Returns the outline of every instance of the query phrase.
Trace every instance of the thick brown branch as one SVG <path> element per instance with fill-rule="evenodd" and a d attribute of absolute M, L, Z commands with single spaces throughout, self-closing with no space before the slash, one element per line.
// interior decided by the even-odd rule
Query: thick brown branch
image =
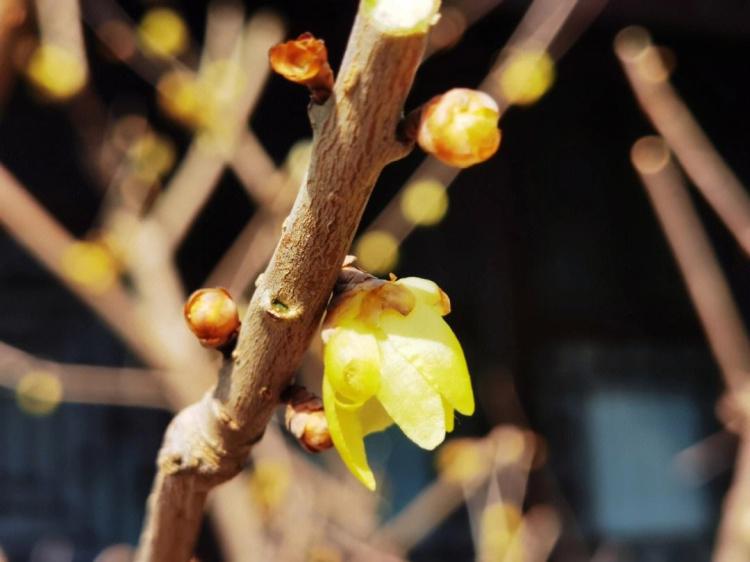
<path fill-rule="evenodd" d="M 234 362 L 222 370 L 216 391 L 176 416 L 166 435 L 137 561 L 185 562 L 190 556 L 207 490 L 238 473 L 250 446 L 261 437 L 283 390 L 289 383 L 316 330 L 340 268 L 377 177 L 386 164 L 405 155 L 410 148 L 396 141 L 396 128 L 425 45 L 424 32 L 395 36 L 377 30 L 365 11 L 359 11 L 333 95 L 325 105 L 311 109 L 314 134 L 313 155 L 307 179 L 284 226 L 280 242 L 248 308 L 240 334 Z"/>

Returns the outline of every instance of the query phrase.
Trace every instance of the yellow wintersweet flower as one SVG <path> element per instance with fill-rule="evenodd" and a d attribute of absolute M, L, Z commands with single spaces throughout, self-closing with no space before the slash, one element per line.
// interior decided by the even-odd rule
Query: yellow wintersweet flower
<path fill-rule="evenodd" d="M 339 295 L 329 309 L 322 335 L 325 344 L 324 357 L 323 401 L 332 439 L 342 459 L 355 476 L 371 490 L 375 490 L 375 480 L 366 458 L 363 437 L 396 423 L 407 437 L 424 449 L 434 449 L 454 427 L 454 410 L 468 416 L 474 412 L 474 400 L 468 371 L 462 349 L 456 337 L 442 317 L 450 312 L 449 298 L 434 282 L 412 277 L 388 281 L 372 278 Z"/>

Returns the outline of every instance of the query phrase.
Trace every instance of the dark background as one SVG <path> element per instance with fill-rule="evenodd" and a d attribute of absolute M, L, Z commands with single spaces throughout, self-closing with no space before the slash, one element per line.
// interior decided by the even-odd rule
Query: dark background
<path fill-rule="evenodd" d="M 678 57 L 673 81 L 715 145 L 740 178 L 750 178 L 749 51 L 750 1 L 612 1 L 558 64 L 556 84 L 546 97 L 528 109 L 512 109 L 502 118 L 503 142 L 493 160 L 463 173 L 450 190 L 450 211 L 439 227 L 417 230 L 404 244 L 396 274 L 433 278 L 451 295 L 454 311 L 448 319 L 464 345 L 480 404 L 478 415 L 459 424 L 457 434 L 482 436 L 493 424 L 520 421 L 506 394 L 517 389 L 528 424 L 548 439 L 549 464 L 532 478 L 529 501 L 553 501 L 566 507 L 566 534 L 555 559 L 575 561 L 599 548 L 615 549 L 617 561 L 700 561 L 709 559 L 720 503 L 731 473 L 731 446 L 724 472 L 708 482 L 690 484 L 674 476 L 672 455 L 721 429 L 713 410 L 721 391 L 720 380 L 679 275 L 628 157 L 633 141 L 653 131 L 638 109 L 612 50 L 613 35 L 625 25 L 643 24 Z M 91 560 L 108 543 L 137 541 L 157 449 L 169 414 L 152 410 L 63 405 L 50 418 L 30 418 L 18 411 L 12 392 L 0 390 L 0 543 L 12 561 L 27 560 L 37 540 L 66 540 L 75 545 L 75 561 Z M 113 365 L 136 364 L 106 328 L 6 235 L 0 231 L 0 339 L 42 357 L 60 361 Z M 95 220 L 102 192 L 81 162 L 80 140 L 67 113 L 58 106 L 40 103 L 21 80 L 0 112 L 0 159 L 67 228 L 82 236 Z M 414 105 L 453 86 L 474 86 L 481 80 L 521 16 L 526 3 L 508 0 L 473 27 L 457 47 L 432 58 L 419 72 L 410 103 Z M 188 290 L 196 289 L 253 211 L 236 179 L 228 173 L 177 254 Z M 139 109 L 155 127 L 185 149 L 190 136 L 159 113 L 151 87 L 125 67 L 102 58 L 96 39 L 89 32 L 93 86 L 114 116 Z M 305 91 L 272 77 L 250 124 L 279 164 L 294 141 L 309 135 Z M 271 5 L 288 19 L 290 37 L 307 30 L 325 38 L 335 70 L 342 55 L 356 2 L 327 0 L 272 2 L 246 2 L 249 11 Z M 430 459 L 395 436 L 388 464 L 394 484 L 388 506 L 395 512 L 434 476 Z M 465 513 L 459 512 L 412 552 L 414 560 L 470 560 L 474 554 Z M 743 311 L 748 312 L 748 260 L 711 212 L 695 199 Z M 364 219 L 365 226 L 397 191 L 423 156 L 416 153 L 383 173 Z M 205 3 L 185 2 L 176 5 L 188 20 L 196 43 L 202 39 Z M 119 2 L 135 20 L 151 3 L 128 0 Z M 207 535 L 202 548 L 211 560 L 211 541 Z"/>

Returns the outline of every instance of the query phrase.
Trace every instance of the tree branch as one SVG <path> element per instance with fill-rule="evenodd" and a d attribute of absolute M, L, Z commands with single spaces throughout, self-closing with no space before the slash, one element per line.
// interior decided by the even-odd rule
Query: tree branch
<path fill-rule="evenodd" d="M 615 50 L 631 87 L 641 108 L 656 129 L 666 140 L 689 177 L 721 219 L 747 254 L 750 254 L 750 197 L 746 188 L 723 159 L 668 79 L 668 70 L 657 47 L 653 45 L 646 31 L 640 28 L 626 28 L 616 37 Z"/>
<path fill-rule="evenodd" d="M 63 401 L 84 404 L 101 404 L 165 409 L 169 407 L 163 396 L 162 389 L 157 383 L 153 373 L 143 369 L 94 366 L 61 363 L 43 360 L 3 342 L 0 342 L 0 386 L 12 391 L 25 374 L 31 370 L 39 369 L 51 372 L 58 376 L 63 388 Z"/>
<path fill-rule="evenodd" d="M 179 413 L 168 428 L 158 462 L 159 469 L 149 502 L 148 514 L 137 557 L 137 561 L 182 562 L 190 558 L 208 490 L 239 473 L 252 444 L 260 439 L 284 389 L 288 384 L 317 328 L 338 273 L 375 182 L 385 164 L 404 156 L 411 147 L 402 145 L 395 137 L 404 102 L 425 47 L 426 36 L 422 30 L 396 36 L 377 29 L 363 2 L 355 22 L 334 93 L 324 106 L 313 106 L 310 113 L 314 134 L 313 155 L 306 181 L 285 224 L 280 241 L 247 310 L 232 363 L 225 365 L 214 393 Z"/>
<path fill-rule="evenodd" d="M 748 382 L 750 374 L 750 341 L 741 316 L 732 296 L 730 288 L 697 213 L 691 202 L 681 174 L 672 161 L 666 144 L 660 137 L 649 137 L 637 141 L 632 152 L 632 160 L 642 180 L 677 261 L 711 348 L 718 363 L 731 398 L 736 401 L 741 418 L 740 441 L 733 482 L 727 494 L 713 559 L 717 562 L 728 562 L 747 559 L 750 552 L 746 529 L 750 496 L 750 425 L 748 421 Z"/>

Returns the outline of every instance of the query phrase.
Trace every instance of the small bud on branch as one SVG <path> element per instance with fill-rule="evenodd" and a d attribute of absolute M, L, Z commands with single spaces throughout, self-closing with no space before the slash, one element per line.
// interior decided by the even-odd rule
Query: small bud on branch
<path fill-rule="evenodd" d="M 499 109 L 492 97 L 480 91 L 462 88 L 456 88 L 430 100 L 418 112 L 419 122 L 416 132 L 416 140 L 422 149 L 450 166 L 465 168 L 485 161 L 495 154 L 500 144 L 501 134 L 497 124 L 499 119 Z M 415 117 L 407 117 L 406 124 L 401 128 L 405 135 L 413 134 L 414 126 L 407 123 Z"/>
<path fill-rule="evenodd" d="M 287 429 L 297 440 L 304 449 L 312 453 L 317 453 L 331 448 L 333 445 L 321 399 L 302 386 L 291 386 L 285 393 L 283 398 L 287 403 L 285 414 L 285 424 Z"/>
<path fill-rule="evenodd" d="M 310 33 L 303 33 L 296 39 L 272 47 L 269 52 L 269 58 L 272 69 L 289 81 L 307 86 L 310 91 L 313 102 L 317 104 L 323 104 L 330 96 L 333 89 L 334 81 L 333 73 L 328 61 L 328 56 L 324 41 L 316 38 Z"/>
<path fill-rule="evenodd" d="M 240 321 L 236 304 L 228 292 L 222 287 L 196 290 L 188 299 L 184 307 L 184 316 L 191 331 L 196 335 L 203 346 L 213 348 L 225 348 L 235 340 L 240 327 Z"/>

